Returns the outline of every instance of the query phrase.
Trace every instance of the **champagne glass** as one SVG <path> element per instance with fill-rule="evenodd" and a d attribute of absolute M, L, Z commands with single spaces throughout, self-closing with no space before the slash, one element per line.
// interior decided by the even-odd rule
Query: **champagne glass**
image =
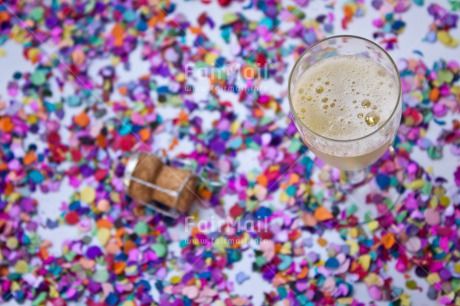
<path fill-rule="evenodd" d="M 289 80 L 289 102 L 293 119 L 303 141 L 314 154 L 330 166 L 344 170 L 349 190 L 366 182 L 367 175 L 366 168 L 379 159 L 390 146 L 396 135 L 401 119 L 402 107 L 400 78 L 396 65 L 388 53 L 377 44 L 364 38 L 348 35 L 340 35 L 327 38 L 313 45 L 300 56 L 292 69 Z"/>

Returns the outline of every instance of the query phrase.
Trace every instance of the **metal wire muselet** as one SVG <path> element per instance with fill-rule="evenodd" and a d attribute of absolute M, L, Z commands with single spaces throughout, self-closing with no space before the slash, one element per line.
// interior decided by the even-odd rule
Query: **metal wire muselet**
<path fill-rule="evenodd" d="M 188 212 L 196 199 L 196 190 L 199 183 L 204 184 L 211 190 L 222 187 L 224 183 L 219 179 L 215 179 L 216 170 L 208 166 L 203 167 L 197 175 L 193 170 L 192 163 L 185 161 L 163 159 L 155 155 L 143 153 L 134 153 L 130 158 L 126 166 L 123 181 L 124 189 L 126 194 L 138 203 L 150 208 L 164 215 L 177 219 L 180 215 Z M 214 180 L 210 178 L 214 176 Z"/>

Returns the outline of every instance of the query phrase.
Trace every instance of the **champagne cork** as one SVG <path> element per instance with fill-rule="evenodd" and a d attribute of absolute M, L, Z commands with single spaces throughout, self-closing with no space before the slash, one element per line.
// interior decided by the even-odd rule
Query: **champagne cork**
<path fill-rule="evenodd" d="M 132 173 L 133 179 L 129 182 L 128 193 L 133 199 L 141 203 L 148 204 L 154 202 L 158 202 L 170 208 L 182 213 L 188 212 L 195 198 L 195 192 L 197 185 L 197 177 L 190 171 L 165 165 L 158 157 L 142 153 L 139 155 L 137 163 Z M 148 186 L 148 184 L 157 186 Z"/>

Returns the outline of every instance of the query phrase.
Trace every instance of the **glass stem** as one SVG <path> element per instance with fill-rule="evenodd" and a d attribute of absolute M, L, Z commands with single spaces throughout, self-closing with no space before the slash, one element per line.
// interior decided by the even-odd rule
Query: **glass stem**
<path fill-rule="evenodd" d="M 347 184 L 352 185 L 356 185 L 362 183 L 367 177 L 367 173 L 366 169 L 361 169 L 363 170 L 346 170 L 345 173 L 347 181 Z"/>

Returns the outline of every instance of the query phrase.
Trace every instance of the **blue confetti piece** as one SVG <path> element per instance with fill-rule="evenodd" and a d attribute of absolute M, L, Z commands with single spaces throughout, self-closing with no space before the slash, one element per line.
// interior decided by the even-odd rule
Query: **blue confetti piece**
<path fill-rule="evenodd" d="M 241 285 L 243 283 L 247 280 L 251 278 L 243 272 L 243 271 L 237 273 L 236 278 L 237 283 Z"/>
<path fill-rule="evenodd" d="M 46 227 L 50 229 L 54 229 L 58 227 L 59 226 L 59 222 L 58 220 L 54 220 L 54 221 L 48 218 L 46 221 Z"/>
<path fill-rule="evenodd" d="M 42 173 L 40 171 L 36 170 L 33 170 L 29 172 L 28 177 L 31 180 L 35 183 L 40 183 L 44 181 L 44 177 Z"/>

